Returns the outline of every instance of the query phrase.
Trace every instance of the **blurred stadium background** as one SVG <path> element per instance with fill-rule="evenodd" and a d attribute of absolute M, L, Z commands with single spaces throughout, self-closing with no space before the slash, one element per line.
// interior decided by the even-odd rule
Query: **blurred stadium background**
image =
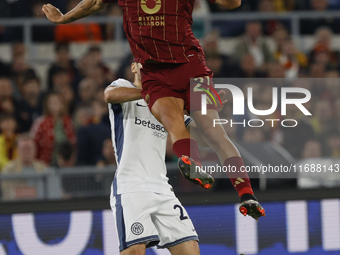
<path fill-rule="evenodd" d="M 113 230 L 114 221 L 109 208 L 110 187 L 116 166 L 110 135 L 107 107 L 103 97 L 104 88 L 116 78 L 133 79 L 130 69 L 132 58 L 122 27 L 121 9 L 115 3 L 97 15 L 70 25 L 53 25 L 44 18 L 40 7 L 47 2 L 40 0 L 0 0 L 0 195 L 0 255 L 25 254 L 68 254 L 117 254 L 117 238 Z M 193 31 L 200 40 L 206 54 L 207 64 L 217 77 L 236 78 L 279 78 L 293 81 L 297 78 L 324 79 L 324 84 L 314 86 L 308 82 L 300 86 L 309 89 L 313 96 L 307 107 L 314 115 L 309 118 L 301 117 L 297 111 L 291 110 L 288 115 L 298 120 L 300 125 L 290 131 L 280 128 L 230 128 L 226 130 L 236 144 L 248 165 L 272 164 L 279 165 L 320 164 L 328 168 L 340 163 L 340 35 L 340 0 L 242 0 L 242 7 L 232 11 L 224 10 L 203 0 L 196 0 Z M 218 179 L 212 191 L 205 191 L 181 178 L 176 165 L 177 159 L 169 145 L 166 159 L 169 171 L 170 182 L 192 219 L 200 237 L 201 254 L 340 254 L 340 172 L 329 172 L 319 179 L 311 178 L 309 174 L 277 179 L 267 175 L 253 175 L 253 184 L 258 198 L 266 209 L 267 217 L 255 222 L 237 213 L 237 196 L 227 179 Z M 266 88 L 256 87 L 256 99 L 260 108 L 271 102 L 271 95 Z M 74 7 L 79 0 L 50 0 L 64 12 Z M 210 149 L 202 149 L 201 156 L 210 162 L 213 157 Z M 160 250 L 148 250 L 147 254 L 169 254 Z M 231 102 L 223 110 L 230 118 Z"/>

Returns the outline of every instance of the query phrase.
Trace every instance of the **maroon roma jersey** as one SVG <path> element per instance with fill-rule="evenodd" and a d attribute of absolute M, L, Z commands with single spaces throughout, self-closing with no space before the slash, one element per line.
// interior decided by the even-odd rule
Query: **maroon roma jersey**
<path fill-rule="evenodd" d="M 161 62 L 174 63 L 183 63 L 204 59 L 204 53 L 197 39 L 195 38 L 191 29 L 192 22 L 192 13 L 195 0 L 118 0 L 118 4 L 123 8 L 123 21 L 124 29 L 136 62 L 144 63 L 149 59 Z M 114 2 L 114 0 L 102 0 L 107 3 Z M 208 1 L 215 2 L 213 0 Z"/>

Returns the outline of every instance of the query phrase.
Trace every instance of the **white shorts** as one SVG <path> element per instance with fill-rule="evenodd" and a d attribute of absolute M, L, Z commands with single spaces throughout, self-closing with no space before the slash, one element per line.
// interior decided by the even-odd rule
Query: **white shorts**
<path fill-rule="evenodd" d="M 167 248 L 189 240 L 194 240 L 198 241 L 198 237 L 191 220 L 186 211 L 178 199 L 174 196 L 168 196 L 161 194 L 149 192 L 142 192 L 138 193 L 126 193 L 115 196 L 111 198 L 110 203 L 116 222 L 116 226 L 119 240 L 119 249 L 121 251 L 135 244 L 145 243 L 149 247 L 154 246 L 158 244 L 158 248 Z"/>

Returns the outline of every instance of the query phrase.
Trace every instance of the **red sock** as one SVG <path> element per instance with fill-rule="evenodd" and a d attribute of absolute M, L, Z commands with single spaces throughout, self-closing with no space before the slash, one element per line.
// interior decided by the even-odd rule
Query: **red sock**
<path fill-rule="evenodd" d="M 248 175 L 247 172 L 243 172 L 244 169 L 245 171 L 244 163 L 241 157 L 234 156 L 236 157 L 232 157 L 225 160 L 224 165 L 228 169 L 227 173 L 228 177 L 232 183 L 232 184 L 238 193 L 240 197 L 245 194 L 250 194 L 254 195 L 254 193 L 252 189 L 250 180 Z"/>
<path fill-rule="evenodd" d="M 198 150 L 198 145 L 196 141 L 192 139 L 187 138 L 185 139 L 181 139 L 176 141 L 173 145 L 173 150 L 177 157 L 187 156 L 191 158 L 196 161 L 196 163 L 202 164 L 201 163 L 200 158 Z"/>

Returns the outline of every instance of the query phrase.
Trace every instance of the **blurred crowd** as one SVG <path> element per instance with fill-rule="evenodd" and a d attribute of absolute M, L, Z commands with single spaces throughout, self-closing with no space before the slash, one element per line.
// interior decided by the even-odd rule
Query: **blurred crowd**
<path fill-rule="evenodd" d="M 71 60 L 68 43 L 55 44 L 55 60 L 48 68 L 46 84 L 42 85 L 41 80 L 36 71 L 26 60 L 26 51 L 24 43 L 12 43 L 11 63 L 0 62 L 0 172 L 4 174 L 18 174 L 45 173 L 50 165 L 56 169 L 78 166 L 96 166 L 100 169 L 106 166 L 116 166 L 114 150 L 112 146 L 107 104 L 104 99 L 104 88 L 116 78 L 115 73 L 102 61 L 101 50 L 98 46 L 90 46 L 84 56 L 78 61 Z M 41 198 L 45 195 L 41 179 L 33 180 L 10 180 L 2 182 L 2 195 L 3 199 L 20 198 Z M 75 177 L 71 176 L 63 182 L 63 194 L 73 191 L 75 185 L 83 188 L 90 185 L 92 191 L 102 187 L 103 180 L 98 176 L 92 178 L 86 177 L 77 182 L 70 183 L 69 179 Z"/>
<path fill-rule="evenodd" d="M 75 24 L 59 25 L 34 25 L 32 29 L 32 40 L 35 42 L 78 42 L 115 40 L 115 24 L 110 22 L 106 24 L 98 24 L 94 22 L 93 23 L 83 24 L 79 23 Z M 232 11 L 235 12 L 280 12 L 303 11 L 309 11 L 320 12 L 328 10 L 340 10 L 340 0 L 242 0 L 242 4 L 240 8 Z M 50 3 L 58 7 L 64 13 L 75 7 L 81 1 L 77 0 L 19 0 L 15 1 L 9 0 L 2 0 L 0 3 L 0 18 L 11 18 L 30 17 L 34 19 L 45 18 L 41 10 L 43 4 Z M 313 34 L 318 26 L 328 26 L 336 33 L 340 33 L 340 19 L 328 18 L 313 18 L 300 19 L 300 32 L 303 34 Z M 221 36 L 238 36 L 242 33 L 245 23 L 239 20 L 234 22 L 217 21 L 213 22 L 213 27 L 220 30 Z M 224 12 L 229 11 L 218 5 L 212 4 L 206 0 L 198 0 L 195 2 L 194 17 L 202 17 L 219 12 Z M 23 40 L 23 31 L 21 26 L 0 26 L 0 42 L 7 42 Z M 94 15 L 109 17 L 122 17 L 122 11 L 116 2 L 110 5 L 102 11 Z M 270 20 L 263 23 L 264 31 L 264 35 L 271 35 L 276 29 L 277 21 Z M 203 21 L 197 20 L 192 28 L 197 37 L 203 37 Z M 290 23 L 287 19 L 284 23 L 290 31 Z"/>
<path fill-rule="evenodd" d="M 309 11 L 336 10 L 340 9 L 340 0 L 242 0 L 242 5 L 236 10 L 242 12 L 256 11 L 259 12 L 275 12 L 298 11 Z M 74 4 L 79 3 L 79 1 L 67 0 L 19 0 L 15 1 L 9 0 L 5 0 L 1 2 L 1 17 L 36 17 L 40 11 L 38 5 L 42 3 L 50 3 L 58 7 L 63 13 L 74 6 Z M 203 13 L 202 8 L 210 12 L 217 12 L 226 11 L 224 8 L 214 4 L 209 3 L 205 4 L 206 1 L 197 0 L 198 3 L 199 13 Z M 113 13 L 109 12 L 105 12 L 100 14 L 112 15 Z"/>
<path fill-rule="evenodd" d="M 80 24 L 75 24 L 59 25 L 55 26 L 37 25 L 32 27 L 32 40 L 35 42 L 82 42 L 93 41 L 114 40 L 114 35 L 115 25 L 111 23 L 100 25 L 96 23 Z M 77 0 L 46 1 L 44 0 L 17 0 L 19 1 L 2 0 L 0 3 L 0 18 L 9 18 L 13 17 L 18 18 L 31 18 L 35 19 L 44 18 L 45 16 L 42 11 L 43 4 L 50 3 L 55 5 L 64 13 L 74 8 L 81 1 Z M 7 42 L 23 40 L 23 30 L 21 26 L 1 27 L 0 25 L 0 42 Z M 122 9 L 116 4 L 112 4 L 96 15 L 99 16 L 108 16 L 118 17 L 122 15 Z"/>
<path fill-rule="evenodd" d="M 115 165 L 114 153 L 110 137 L 111 133 L 108 115 L 108 108 L 103 95 L 105 87 L 117 78 L 134 79 L 129 67 L 134 57 L 128 55 L 119 62 L 119 68 L 113 70 L 106 64 L 98 41 L 107 40 L 114 40 L 114 25 L 78 24 L 67 26 L 39 27 L 32 31 L 34 41 L 55 41 L 55 61 L 49 64 L 46 84 L 41 84 L 41 78 L 27 60 L 25 45 L 20 42 L 21 28 L 0 28 L 0 40 L 11 41 L 11 62 L 0 61 L 0 172 L 10 172 L 23 170 L 40 172 L 48 166 L 59 168 L 90 165 L 105 166 Z M 202 45 L 205 51 L 207 64 L 217 78 L 280 78 L 289 82 L 289 86 L 303 87 L 311 91 L 313 97 L 306 106 L 313 116 L 307 118 L 295 107 L 288 107 L 286 119 L 296 119 L 300 125 L 291 130 L 278 125 L 273 128 L 258 128 L 226 127 L 227 133 L 235 142 L 258 143 L 268 141 L 274 141 L 282 145 L 296 158 L 340 157 L 340 55 L 332 43 L 338 28 L 336 19 L 319 20 L 315 18 L 312 23 L 308 21 L 301 29 L 307 33 L 312 33 L 314 40 L 312 49 L 308 52 L 302 52 L 292 38 L 289 26 L 284 22 L 275 21 L 257 22 L 259 21 L 239 22 L 235 27 L 241 31 L 231 55 L 222 54 L 220 50 L 221 39 L 225 36 L 224 27 L 216 23 L 215 30 L 202 38 Z M 340 8 L 340 0 L 313 0 L 309 1 L 277 0 L 243 0 L 241 11 L 266 11 L 323 10 Z M 1 1 L 0 17 L 42 17 L 41 6 L 45 1 Z M 272 88 L 255 84 L 245 84 L 242 89 L 252 86 L 254 93 L 254 104 L 256 109 L 270 109 Z M 87 52 L 78 59 L 71 59 L 70 42 L 89 42 Z M 201 15 L 211 12 L 223 11 L 215 6 L 211 6 L 205 1 L 197 1 L 196 14 Z M 63 12 L 72 8 L 80 1 L 76 0 L 51 0 L 51 4 L 56 4 Z M 114 4 L 104 11 L 105 15 L 121 15 L 121 9 Z M 167 162 L 177 162 L 171 146 L 167 146 Z M 232 119 L 231 104 L 227 104 L 221 114 Z M 248 114 L 245 119 L 261 119 L 261 116 L 252 116 Z M 325 78 L 322 82 L 313 83 L 316 78 Z M 281 118 L 275 111 L 273 118 Z M 298 78 L 307 78 L 302 81 L 294 82 Z"/>
<path fill-rule="evenodd" d="M 57 44 L 55 48 L 56 57 L 55 62 L 50 64 L 47 76 L 47 84 L 43 87 L 36 72 L 25 60 L 26 51 L 23 43 L 13 43 L 12 48 L 12 63 L 1 63 L 0 94 L 0 127 L 1 131 L 0 140 L 0 167 L 5 168 L 6 164 L 17 157 L 17 138 L 20 133 L 29 134 L 34 142 L 37 159 L 48 165 L 58 167 L 69 167 L 77 165 L 102 165 L 115 164 L 114 155 L 110 138 L 111 133 L 108 116 L 108 110 L 103 93 L 106 86 L 112 82 L 115 77 L 114 73 L 102 62 L 101 51 L 98 46 L 91 46 L 83 57 L 77 63 L 71 59 L 68 44 Z"/>

